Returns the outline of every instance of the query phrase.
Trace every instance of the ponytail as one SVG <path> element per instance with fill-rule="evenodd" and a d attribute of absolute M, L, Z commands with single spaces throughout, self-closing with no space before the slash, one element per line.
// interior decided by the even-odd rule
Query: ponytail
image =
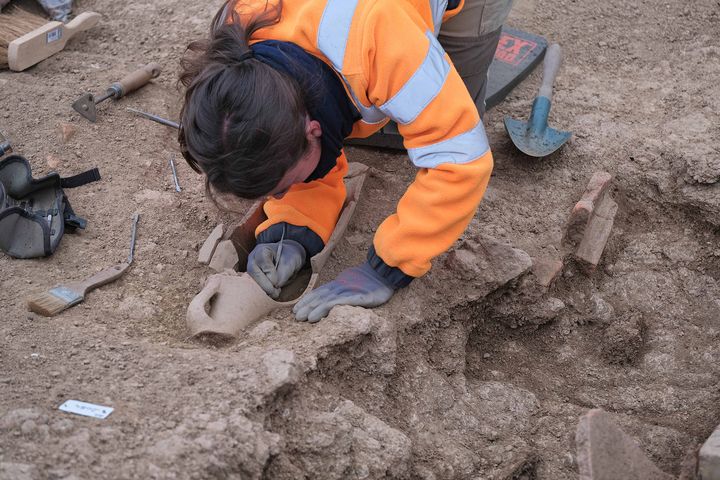
<path fill-rule="evenodd" d="M 281 17 L 282 0 L 273 5 L 267 2 L 262 12 L 238 13 L 238 0 L 228 0 L 214 17 L 209 38 L 189 44 L 181 62 L 181 74 L 178 80 L 186 89 L 181 115 L 179 142 L 183 155 L 194 170 L 205 174 L 206 188 L 211 195 L 213 191 L 232 194 L 242 198 L 256 198 L 266 195 L 276 187 L 288 169 L 296 163 L 308 147 L 305 132 L 306 107 L 302 90 L 295 80 L 255 58 L 249 41 L 257 30 L 279 23 Z"/>

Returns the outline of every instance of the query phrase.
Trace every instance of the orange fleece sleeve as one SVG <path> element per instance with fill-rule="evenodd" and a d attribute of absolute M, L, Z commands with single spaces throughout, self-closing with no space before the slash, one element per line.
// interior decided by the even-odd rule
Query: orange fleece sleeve
<path fill-rule="evenodd" d="M 378 8 L 369 15 L 365 26 L 363 50 L 368 98 L 381 109 L 396 120 L 411 158 L 420 169 L 415 179 L 399 202 L 396 212 L 382 223 L 374 239 L 375 252 L 388 266 L 398 268 L 407 275 L 418 278 L 431 268 L 431 259 L 447 250 L 459 237 L 472 219 L 483 196 L 490 178 L 493 162 L 477 109 L 460 77 L 449 59 L 430 32 L 409 12 L 393 2 L 378 2 Z M 418 74 L 434 51 L 437 59 L 430 74 Z M 406 84 L 415 87 L 410 96 Z M 434 79 L 417 83 L 419 77 Z M 428 88 L 417 88 L 418 84 Z"/>
<path fill-rule="evenodd" d="M 337 161 L 337 165 L 323 178 L 306 183 L 294 184 L 281 199 L 270 198 L 265 202 L 264 209 L 268 219 L 256 228 L 256 236 L 273 225 L 283 222 L 302 227 L 307 227 L 319 236 L 326 244 L 332 234 L 345 198 L 346 192 L 343 179 L 348 170 L 348 163 L 343 151 Z"/>

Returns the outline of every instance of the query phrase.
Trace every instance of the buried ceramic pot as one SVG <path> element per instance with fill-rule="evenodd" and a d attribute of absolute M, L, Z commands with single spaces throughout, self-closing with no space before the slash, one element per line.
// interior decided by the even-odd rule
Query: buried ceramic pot
<path fill-rule="evenodd" d="M 251 324 L 278 308 L 289 307 L 298 302 L 303 295 L 313 289 L 321 271 L 334 248 L 342 237 L 354 213 L 368 169 L 365 165 L 351 162 L 345 180 L 347 193 L 345 202 L 334 230 L 325 248 L 310 259 L 310 267 L 301 270 L 289 284 L 282 288 L 278 301 L 270 298 L 245 270 L 247 265 L 247 256 L 255 245 L 255 228 L 265 220 L 262 202 L 256 203 L 239 223 L 227 230 L 223 239 L 232 241 L 238 252 L 240 272 L 229 270 L 209 277 L 204 288 L 191 302 L 187 312 L 187 323 L 192 336 L 205 336 L 236 337 Z"/>

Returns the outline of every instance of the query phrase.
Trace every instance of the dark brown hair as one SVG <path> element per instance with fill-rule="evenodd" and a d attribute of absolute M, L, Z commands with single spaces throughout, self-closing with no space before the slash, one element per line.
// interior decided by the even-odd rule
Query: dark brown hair
<path fill-rule="evenodd" d="M 243 24 L 237 10 L 238 0 L 228 0 L 213 18 L 209 39 L 194 42 L 189 45 L 181 62 L 182 73 L 179 80 L 186 88 L 184 104 L 182 108 L 179 141 L 183 155 L 195 171 L 205 173 L 206 190 L 232 194 L 239 197 L 252 199 L 266 195 L 275 188 L 289 168 L 295 164 L 308 147 L 305 131 L 307 111 L 300 86 L 295 80 L 255 58 L 248 42 L 256 30 L 279 23 L 282 9 L 282 0 L 271 6 L 267 1 L 263 11 L 255 14 Z"/>

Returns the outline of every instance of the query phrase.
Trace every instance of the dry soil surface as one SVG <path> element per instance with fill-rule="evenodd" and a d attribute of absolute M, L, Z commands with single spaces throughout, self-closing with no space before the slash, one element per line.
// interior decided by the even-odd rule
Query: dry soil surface
<path fill-rule="evenodd" d="M 201 181 L 180 159 L 172 130 L 130 115 L 128 105 L 176 119 L 180 96 L 175 86 L 179 59 L 187 42 L 202 36 L 220 2 L 80 0 L 75 9 L 101 12 L 103 23 L 69 44 L 65 51 L 23 73 L 0 72 L 0 126 L 32 164 L 37 177 L 54 169 L 65 176 L 98 166 L 103 180 L 68 192 L 76 212 L 89 220 L 85 232 L 66 236 L 53 257 L 37 260 L 0 259 L 0 479 L 188 478 L 270 478 L 577 479 L 574 436 L 578 417 L 592 407 L 605 408 L 663 471 L 683 476 L 683 460 L 720 422 L 720 313 L 720 5 L 717 1 L 519 0 L 509 23 L 561 43 L 566 59 L 556 84 L 551 124 L 575 133 L 560 153 L 539 161 L 517 154 L 504 133 L 502 117 L 526 115 L 540 79 L 536 72 L 485 118 L 497 165 L 486 198 L 456 250 L 481 243 L 487 256 L 478 271 L 457 262 L 463 255 L 443 254 L 431 272 L 375 311 L 343 306 L 317 325 L 295 323 L 289 311 L 281 309 L 236 342 L 217 347 L 188 340 L 184 311 L 210 272 L 196 261 L 198 247 L 217 223 L 231 221 L 240 214 L 222 213 L 204 196 Z M 620 208 L 600 267 L 588 277 L 569 260 L 561 277 L 548 290 L 539 286 L 530 270 L 531 259 L 561 257 L 563 225 L 593 172 L 603 169 L 615 175 L 611 193 Z M 405 155 L 348 147 L 348 157 L 373 167 L 354 220 L 324 273 L 323 280 L 362 260 L 377 224 L 390 213 L 415 172 Z M 132 214 L 141 213 L 135 263 L 123 279 L 90 294 L 85 302 L 51 319 L 27 312 L 24 298 L 62 282 L 80 279 L 126 258 Z M 69 106 L 83 91 L 99 92 L 127 72 L 151 60 L 163 64 L 165 71 L 153 84 L 124 99 L 101 105 L 96 125 L 79 117 Z M 83 418 L 57 410 L 69 398 L 111 406 L 116 410 L 105 420 Z M 183 192 L 175 193 L 167 160 L 175 154 Z M 57 131 L 68 123 L 76 133 L 64 142 Z"/>

